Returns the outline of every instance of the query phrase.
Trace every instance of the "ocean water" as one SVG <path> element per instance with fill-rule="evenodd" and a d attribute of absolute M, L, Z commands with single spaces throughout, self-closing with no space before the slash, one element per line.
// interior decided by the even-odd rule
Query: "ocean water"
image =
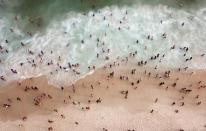
<path fill-rule="evenodd" d="M 58 86 L 66 86 L 70 85 L 79 79 L 93 72 L 95 70 L 88 70 L 89 66 L 95 66 L 96 69 L 102 67 L 107 63 L 126 56 L 131 52 L 136 52 L 137 56 L 134 61 L 134 63 L 141 60 L 147 60 L 152 56 L 159 54 L 165 56 L 161 63 L 157 61 L 151 62 L 151 66 L 157 65 L 166 68 L 188 67 L 194 69 L 204 69 L 206 66 L 206 58 L 201 56 L 206 52 L 206 1 L 202 0 L 43 0 L 0 0 L 0 75 L 2 79 L 0 79 L 0 84 L 3 85 L 14 80 L 22 80 L 27 78 L 40 76 L 42 75 L 47 76 L 49 83 Z M 192 61 L 185 62 L 185 59 L 192 57 Z M 171 49 L 175 44 L 175 49 Z M 184 50 L 188 48 L 187 52 Z"/>

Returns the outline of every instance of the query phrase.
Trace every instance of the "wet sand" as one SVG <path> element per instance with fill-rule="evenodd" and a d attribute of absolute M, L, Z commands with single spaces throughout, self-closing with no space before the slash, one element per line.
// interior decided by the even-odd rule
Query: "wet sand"
<path fill-rule="evenodd" d="M 47 80 L 44 76 L 26 80 L 20 83 L 15 82 L 0 90 L 0 131 L 45 131 L 49 130 L 60 131 L 118 131 L 137 131 L 141 130 L 148 131 L 202 131 L 206 130 L 206 76 L 206 72 L 203 70 L 171 70 L 169 77 L 164 77 L 164 70 L 158 70 L 142 67 L 130 66 L 121 64 L 121 67 L 110 67 L 99 69 L 92 74 L 76 82 L 73 86 L 60 88 L 56 88 L 47 84 Z M 155 79 L 157 72 L 160 75 Z M 131 69 L 136 69 L 132 74 Z"/>

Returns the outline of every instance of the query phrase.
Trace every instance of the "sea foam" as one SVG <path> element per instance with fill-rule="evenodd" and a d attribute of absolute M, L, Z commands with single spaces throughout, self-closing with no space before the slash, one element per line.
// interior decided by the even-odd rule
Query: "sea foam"
<path fill-rule="evenodd" d="M 93 11 L 89 11 L 85 13 L 81 12 L 70 12 L 63 14 L 63 19 L 52 19 L 44 31 L 37 31 L 32 34 L 30 34 L 21 28 L 25 26 L 27 22 L 21 15 L 17 15 L 17 20 L 12 21 L 7 18 L 13 18 L 16 16 L 11 13 L 5 14 L 10 17 L 0 17 L 0 45 L 4 48 L 0 50 L 0 58 L 2 62 L 0 64 L 0 76 L 4 76 L 7 82 L 0 80 L 0 85 L 9 82 L 7 81 L 19 80 L 27 78 L 40 76 L 42 75 L 47 76 L 49 83 L 58 86 L 66 86 L 70 85 L 81 78 L 94 71 L 87 68 L 95 65 L 96 69 L 102 67 L 107 63 L 113 61 L 118 57 L 125 57 L 131 52 L 137 52 L 136 61 L 141 60 L 147 60 L 152 56 L 158 54 L 165 54 L 165 58 L 160 63 L 153 61 L 151 65 L 156 65 L 168 68 L 187 67 L 195 69 L 204 69 L 206 65 L 206 59 L 199 56 L 206 52 L 206 46 L 205 42 L 206 38 L 206 26 L 205 22 L 206 18 L 206 9 L 202 8 L 201 9 L 188 11 L 181 9 L 170 8 L 170 7 L 163 5 L 153 6 L 145 5 L 125 6 L 121 7 L 115 6 L 109 6 Z M 185 58 L 193 56 L 193 61 L 185 63 L 181 49 L 181 47 L 188 47 L 189 49 Z M 17 70 L 17 74 L 12 73 L 11 69 Z M 74 65 L 76 64 L 76 67 L 69 68 L 69 64 Z M 175 50 L 170 50 L 170 48 L 175 45 Z M 162 38 L 164 33 L 166 34 L 166 38 Z M 104 60 L 107 56 L 110 60 Z M 74 73 L 74 70 L 80 73 L 81 74 Z M 6 53 L 5 48 L 10 52 Z M 25 45 L 21 46 L 21 41 Z M 97 53 L 100 55 L 97 59 Z"/>

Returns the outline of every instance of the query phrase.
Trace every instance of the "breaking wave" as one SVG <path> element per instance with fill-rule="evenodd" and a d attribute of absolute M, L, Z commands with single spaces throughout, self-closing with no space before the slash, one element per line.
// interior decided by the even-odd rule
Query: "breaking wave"
<path fill-rule="evenodd" d="M 114 5 L 105 6 L 95 10 L 79 11 L 69 11 L 50 19 L 48 24 L 41 30 L 47 18 L 43 17 L 38 17 L 32 18 L 28 16 L 16 13 L 10 10 L 2 8 L 2 12 L 0 18 L 0 85 L 8 82 L 42 75 L 47 76 L 49 83 L 58 86 L 66 86 L 70 85 L 82 77 L 92 72 L 88 67 L 97 69 L 103 66 L 107 63 L 113 61 L 118 57 L 126 57 L 130 52 L 134 52 L 137 56 L 135 62 L 142 60 L 147 60 L 153 56 L 158 54 L 166 56 L 160 63 L 154 60 L 151 65 L 156 65 L 171 68 L 183 67 L 187 66 L 194 69 L 204 69 L 206 66 L 206 58 L 202 57 L 206 51 L 206 9 L 203 7 L 196 9 L 185 10 L 185 9 L 172 7 L 162 4 L 155 5 L 139 4 L 119 6 Z M 18 2 L 7 8 L 15 8 L 19 6 Z M 185 62 L 185 59 L 193 57 L 192 61 Z M 11 5 L 8 0 L 4 4 Z M 175 46 L 175 49 L 170 49 Z"/>

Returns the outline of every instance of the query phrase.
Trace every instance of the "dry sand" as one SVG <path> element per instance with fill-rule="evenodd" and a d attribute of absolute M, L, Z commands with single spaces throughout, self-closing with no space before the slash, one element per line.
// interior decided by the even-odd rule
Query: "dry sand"
<path fill-rule="evenodd" d="M 136 68 L 136 73 L 132 75 L 130 70 L 135 67 L 129 66 L 123 66 L 104 69 L 99 69 L 89 76 L 76 82 L 74 86 L 66 87 L 62 90 L 54 87 L 47 84 L 47 80 L 45 77 L 41 77 L 25 80 L 19 85 L 15 82 L 0 90 L 0 131 L 47 131 L 50 126 L 52 131 L 126 131 L 130 130 L 141 131 L 180 131 L 181 129 L 185 131 L 206 131 L 206 88 L 203 86 L 206 85 L 206 72 L 202 70 L 197 70 L 191 75 L 191 71 L 172 71 L 170 77 L 171 78 L 155 78 L 155 72 L 162 74 L 162 72 L 151 69 L 151 76 L 144 73 L 145 68 L 141 67 Z M 192 91 L 187 93 L 180 93 L 180 88 L 192 89 Z M 128 76 L 130 80 L 120 80 L 120 75 Z M 114 70 L 114 77 L 108 79 L 107 76 Z M 125 92 L 121 93 L 121 91 L 128 91 L 127 99 L 125 99 Z M 40 98 L 36 106 L 34 99 Z M 166 83 L 160 87 L 159 85 L 161 81 Z M 39 88 L 37 89 L 39 90 L 31 89 L 31 86 Z M 12 105 L 9 107 L 4 107 L 3 104 Z M 137 84 L 137 80 L 141 79 L 141 83 Z M 172 86 L 174 82 L 176 82 L 176 86 Z M 131 82 L 135 82 L 132 87 Z M 29 88 L 25 91 L 26 86 Z M 196 104 L 201 101 L 200 105 Z M 21 119 L 25 116 L 25 120 Z M 197 82 L 202 81 L 201 84 Z M 20 99 L 16 100 L 18 96 Z"/>

